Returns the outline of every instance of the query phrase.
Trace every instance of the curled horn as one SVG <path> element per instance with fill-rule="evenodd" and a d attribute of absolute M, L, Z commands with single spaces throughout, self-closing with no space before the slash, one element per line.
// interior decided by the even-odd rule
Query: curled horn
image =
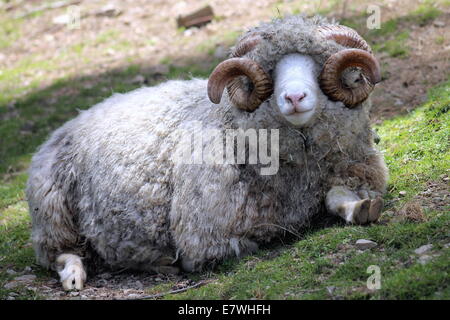
<path fill-rule="evenodd" d="M 350 108 L 355 106 L 367 98 L 370 93 L 373 89 L 375 84 L 381 81 L 380 67 L 377 60 L 373 55 L 370 47 L 367 43 L 357 32 L 350 28 L 343 26 L 334 25 L 332 26 L 325 26 L 319 27 L 318 32 L 321 37 L 329 40 L 333 40 L 340 45 L 352 48 L 342 50 L 329 57 L 325 63 L 319 78 L 320 86 L 323 92 L 333 100 L 337 101 L 341 101 Z M 357 67 L 361 69 L 362 76 L 363 80 L 359 86 L 355 88 L 350 88 L 343 83 L 342 77 L 345 70 L 353 67 Z"/>
<path fill-rule="evenodd" d="M 253 60 L 246 58 L 231 58 L 224 61 L 217 66 L 211 74 L 208 81 L 208 95 L 211 101 L 216 104 L 220 102 L 223 91 L 226 85 L 231 100 L 237 108 L 252 112 L 257 109 L 262 102 L 268 98 L 272 94 L 273 87 L 271 79 L 263 69 Z M 240 76 L 246 76 L 251 80 L 254 87 L 253 90 L 247 90 L 241 81 L 236 81 L 230 82 Z"/>
<path fill-rule="evenodd" d="M 250 33 L 242 39 L 235 47 L 231 54 L 231 58 L 222 62 L 215 68 L 210 77 L 208 83 L 208 96 L 213 103 L 219 103 L 224 89 L 226 87 L 231 101 L 237 108 L 251 112 L 257 109 L 261 103 L 265 101 L 272 93 L 273 89 L 272 79 L 259 64 L 252 60 L 247 58 L 240 58 L 254 48 L 262 39 L 259 33 Z M 245 76 L 249 78 L 253 85 L 253 89 L 249 89 L 247 85 L 242 80 L 241 76 Z"/>

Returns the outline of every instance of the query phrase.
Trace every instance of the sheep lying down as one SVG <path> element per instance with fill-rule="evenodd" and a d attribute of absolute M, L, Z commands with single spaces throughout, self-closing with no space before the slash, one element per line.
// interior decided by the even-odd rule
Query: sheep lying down
<path fill-rule="evenodd" d="M 368 44 L 352 29 L 328 22 L 319 17 L 295 16 L 259 25 L 239 38 L 228 59 L 220 63 L 207 80 L 169 81 L 154 87 L 141 88 L 125 94 L 117 94 L 81 113 L 53 133 L 34 155 L 29 172 L 27 194 L 32 222 L 32 240 L 38 262 L 43 266 L 57 271 L 66 290 L 83 288 L 87 271 L 94 272 L 100 266 L 167 273 L 199 271 L 230 256 L 241 256 L 254 252 L 260 245 L 284 234 L 286 230 L 294 232 L 309 222 L 312 216 L 330 214 L 339 216 L 349 223 L 364 224 L 377 221 L 382 211 L 387 174 L 383 158 L 374 147 L 368 114 L 370 106 L 369 95 L 380 78 L 379 66 Z"/>

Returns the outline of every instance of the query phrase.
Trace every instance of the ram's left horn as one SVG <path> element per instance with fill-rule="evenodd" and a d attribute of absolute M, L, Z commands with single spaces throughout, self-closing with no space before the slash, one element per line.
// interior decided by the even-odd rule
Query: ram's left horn
<path fill-rule="evenodd" d="M 338 52 L 328 58 L 324 65 L 321 73 L 319 79 L 320 86 L 323 92 L 331 99 L 337 101 L 341 101 L 348 107 L 354 107 L 358 104 L 366 99 L 374 88 L 375 84 L 381 81 L 380 66 L 370 47 L 364 39 L 354 30 L 348 27 L 339 25 L 330 25 L 328 26 L 322 26 L 317 29 L 320 38 L 328 40 L 332 40 L 341 45 L 348 48 Z M 361 80 L 359 85 L 347 86 L 343 78 L 344 70 L 354 67 L 361 68 Z"/>
<path fill-rule="evenodd" d="M 368 52 L 360 49 L 346 49 L 333 54 L 325 63 L 319 78 L 320 86 L 323 92 L 331 99 L 337 101 L 341 101 L 350 108 L 355 106 L 367 98 L 373 89 L 375 84 L 381 81 L 380 67 L 374 56 Z M 342 77 L 344 71 L 352 67 L 359 67 L 363 76 L 363 80 L 359 86 L 355 88 L 349 88 L 345 86 Z"/>

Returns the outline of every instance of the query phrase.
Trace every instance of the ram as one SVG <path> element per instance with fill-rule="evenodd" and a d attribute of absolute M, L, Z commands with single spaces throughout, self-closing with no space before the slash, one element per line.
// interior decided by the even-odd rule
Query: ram
<path fill-rule="evenodd" d="M 85 111 L 54 132 L 35 154 L 29 172 L 27 194 L 32 222 L 32 241 L 39 264 L 58 271 L 64 289 L 81 289 L 86 279 L 86 268 L 93 273 L 99 264 L 107 267 L 168 273 L 201 270 L 233 255 L 240 256 L 253 252 L 262 244 L 305 226 L 314 215 L 335 214 L 351 223 L 362 224 L 375 222 L 381 214 L 387 174 L 383 158 L 374 147 L 369 118 L 369 95 L 380 78 L 379 66 L 368 44 L 353 30 L 318 17 L 293 16 L 258 25 L 240 37 L 229 58 L 218 65 L 207 80 L 168 81 L 157 86 L 141 88 L 125 94 L 117 94 Z M 243 152 L 251 157 L 259 150 L 255 162 L 236 161 Z M 235 138 L 245 143 L 224 147 L 228 153 L 218 147 L 221 141 L 233 142 Z M 190 138 L 195 142 L 191 158 L 182 152 L 191 150 Z M 200 156 L 206 152 L 214 159 L 207 161 Z"/>

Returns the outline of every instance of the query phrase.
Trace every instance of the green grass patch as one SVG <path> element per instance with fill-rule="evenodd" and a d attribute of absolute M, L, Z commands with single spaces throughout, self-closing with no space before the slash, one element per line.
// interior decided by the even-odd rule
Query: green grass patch
<path fill-rule="evenodd" d="M 391 176 L 389 185 L 390 191 L 393 194 L 405 189 L 409 194 L 413 194 L 422 188 L 424 183 L 428 180 L 435 180 L 449 168 L 450 158 L 450 116 L 449 112 L 450 106 L 450 81 L 441 86 L 429 92 L 429 101 L 425 105 L 415 110 L 406 117 L 398 117 L 385 121 L 382 125 L 377 127 L 381 140 L 381 147 L 385 155 L 385 159 L 390 171 Z"/>
<path fill-rule="evenodd" d="M 14 41 L 20 38 L 21 34 L 21 25 L 23 21 L 22 19 L 15 19 L 9 18 L 5 16 L 0 16 L 0 49 L 5 49 L 9 47 Z"/>
<path fill-rule="evenodd" d="M 435 19 L 443 13 L 437 8 L 433 6 L 433 2 L 431 1 L 427 1 L 421 4 L 420 4 L 418 8 L 409 14 L 408 18 L 412 21 L 417 23 L 421 26 L 423 26 L 427 24 Z"/>
<path fill-rule="evenodd" d="M 388 53 L 392 57 L 397 57 L 406 58 L 409 54 L 410 48 L 405 44 L 409 37 L 409 32 L 405 31 L 396 35 L 393 39 L 384 41 L 380 43 L 372 45 L 374 50 L 380 52 L 384 52 Z"/>

